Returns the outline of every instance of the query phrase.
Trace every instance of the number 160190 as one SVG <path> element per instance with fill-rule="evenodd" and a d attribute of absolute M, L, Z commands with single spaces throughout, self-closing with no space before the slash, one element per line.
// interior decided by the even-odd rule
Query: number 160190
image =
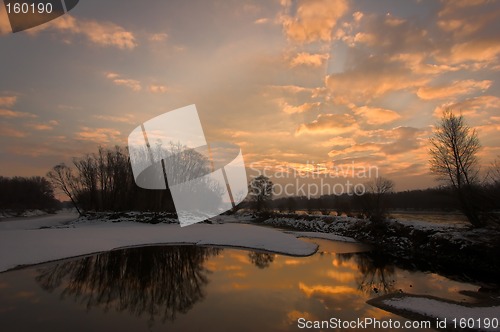
<path fill-rule="evenodd" d="M 6 4 L 7 13 L 9 14 L 13 13 L 14 14 L 48 14 L 52 13 L 53 8 L 51 2 L 47 3 L 10 3 Z"/>
<path fill-rule="evenodd" d="M 452 325 L 454 329 L 463 329 L 467 328 L 472 329 L 498 329 L 499 325 L 499 319 L 497 318 L 454 318 L 452 321 Z"/>

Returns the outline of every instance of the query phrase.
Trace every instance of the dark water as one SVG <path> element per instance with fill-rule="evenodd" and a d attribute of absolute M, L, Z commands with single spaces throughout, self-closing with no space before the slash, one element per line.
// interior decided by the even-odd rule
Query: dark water
<path fill-rule="evenodd" d="M 368 305 L 364 301 L 385 293 L 400 290 L 415 294 L 427 294 L 454 300 L 466 300 L 465 296 L 457 293 L 461 290 L 477 290 L 478 286 L 453 281 L 439 275 L 401 269 L 393 265 L 379 254 L 362 251 L 367 249 L 359 245 L 319 240 L 313 240 L 320 245 L 319 253 L 309 257 L 294 257 L 240 250 L 190 246 L 170 246 L 134 248 L 36 266 L 0 274 L 0 331 L 191 331 L 298 331 L 297 320 L 301 317 L 311 320 L 327 320 L 333 317 L 348 320 L 367 317 L 405 321 L 405 319 Z"/>

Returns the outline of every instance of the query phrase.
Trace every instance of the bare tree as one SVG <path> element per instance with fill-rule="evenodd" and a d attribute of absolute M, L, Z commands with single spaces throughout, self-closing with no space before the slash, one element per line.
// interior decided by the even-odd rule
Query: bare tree
<path fill-rule="evenodd" d="M 387 209 L 386 198 L 387 194 L 392 193 L 395 185 L 393 181 L 389 179 L 382 177 L 377 177 L 373 182 L 369 183 L 368 188 L 369 192 L 372 196 L 373 203 L 373 207 L 372 218 L 376 220 L 381 220 L 386 217 Z"/>
<path fill-rule="evenodd" d="M 99 147 L 97 153 L 90 153 L 79 157 L 75 157 L 71 166 L 60 164 L 54 167 L 47 176 L 55 187 L 68 196 L 79 212 L 96 211 L 117 211 L 138 210 L 175 212 L 173 199 L 169 189 L 157 190 L 144 189 L 137 186 L 134 179 L 128 150 L 118 146 L 112 148 Z M 172 143 L 165 147 L 155 146 L 153 153 L 158 153 L 157 159 L 162 159 L 163 173 L 154 175 L 158 176 L 158 181 L 166 181 L 164 173 L 175 174 L 175 178 L 170 176 L 168 186 L 170 186 L 202 176 L 209 172 L 209 162 L 206 156 L 196 151 L 186 149 L 182 145 Z M 202 196 L 204 204 L 211 208 L 218 205 L 220 200 L 220 187 L 217 183 L 206 181 L 206 187 L 196 187 L 198 197 Z"/>
<path fill-rule="evenodd" d="M 497 159 L 492 163 L 488 173 L 488 177 L 490 181 L 493 185 L 500 186 L 500 156 L 497 156 Z"/>
<path fill-rule="evenodd" d="M 272 199 L 272 194 L 273 184 L 271 180 L 267 177 L 263 175 L 260 175 L 252 180 L 249 185 L 249 198 L 253 201 L 255 210 L 259 213 L 267 208 L 267 202 Z"/>
<path fill-rule="evenodd" d="M 76 191 L 75 188 L 76 180 L 73 174 L 71 169 L 63 163 L 53 166 L 53 169 L 47 173 L 47 177 L 52 184 L 54 188 L 58 189 L 63 193 L 68 196 L 76 210 L 81 216 L 81 210 L 79 209 L 77 201 L 75 195 Z"/>
<path fill-rule="evenodd" d="M 480 148 L 480 144 L 476 130 L 467 125 L 462 115 L 456 116 L 450 108 L 444 111 L 440 121 L 435 127 L 433 136 L 430 139 L 431 147 L 429 151 L 431 156 L 430 163 L 430 169 L 440 180 L 452 187 L 457 194 L 462 211 L 472 225 L 477 226 L 481 226 L 485 223 L 480 219 L 480 213 L 477 190 L 479 183 L 478 175 L 479 171 L 477 153 Z"/>
<path fill-rule="evenodd" d="M 364 214 L 374 222 L 379 222 L 385 219 L 387 212 L 387 195 L 393 192 L 395 183 L 391 180 L 383 177 L 378 177 L 372 181 L 365 184 L 365 193 L 357 193 L 358 200 L 360 204 Z"/>

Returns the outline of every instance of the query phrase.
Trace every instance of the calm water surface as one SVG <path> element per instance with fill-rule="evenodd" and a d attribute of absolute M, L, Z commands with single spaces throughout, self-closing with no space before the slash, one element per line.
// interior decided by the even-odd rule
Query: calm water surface
<path fill-rule="evenodd" d="M 348 320 L 367 317 L 405 321 L 405 319 L 368 305 L 364 301 L 385 293 L 400 290 L 415 294 L 427 294 L 454 300 L 468 300 L 458 291 L 479 289 L 477 285 L 456 282 L 435 274 L 398 268 L 379 254 L 365 251 L 366 247 L 355 244 L 341 243 L 314 239 L 320 246 L 319 252 L 309 257 L 294 257 L 241 250 L 190 246 L 170 246 L 134 248 L 36 266 L 0 274 L 0 313 L 1 331 L 276 331 L 298 331 L 297 320 L 301 317 L 311 320 L 327 320 L 333 317 Z"/>

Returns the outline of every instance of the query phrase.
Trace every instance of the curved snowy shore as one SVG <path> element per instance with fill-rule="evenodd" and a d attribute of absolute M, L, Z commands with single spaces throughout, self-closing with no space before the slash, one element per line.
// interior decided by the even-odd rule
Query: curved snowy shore
<path fill-rule="evenodd" d="M 267 251 L 288 255 L 301 256 L 308 256 L 315 253 L 318 246 L 312 243 L 303 241 L 290 234 L 269 228 L 243 224 L 197 224 L 182 228 L 177 224 L 158 224 L 154 225 L 128 222 L 114 223 L 107 222 L 103 223 L 72 225 L 63 228 L 25 229 L 0 230 L 0 273 L 24 265 L 29 265 L 127 247 L 160 244 L 190 244 L 224 246 Z"/>
<path fill-rule="evenodd" d="M 439 320 L 441 326 L 437 326 L 442 329 L 446 328 L 452 330 L 462 330 L 469 325 L 470 329 L 467 330 L 490 331 L 498 331 L 499 324 L 498 320 L 500 316 L 500 307 L 497 300 L 481 304 L 477 303 L 475 304 L 459 303 L 431 296 L 406 294 L 390 294 L 366 301 L 370 304 L 387 311 L 407 318 L 413 320 L 427 320 L 433 323 L 434 328 Z"/>

